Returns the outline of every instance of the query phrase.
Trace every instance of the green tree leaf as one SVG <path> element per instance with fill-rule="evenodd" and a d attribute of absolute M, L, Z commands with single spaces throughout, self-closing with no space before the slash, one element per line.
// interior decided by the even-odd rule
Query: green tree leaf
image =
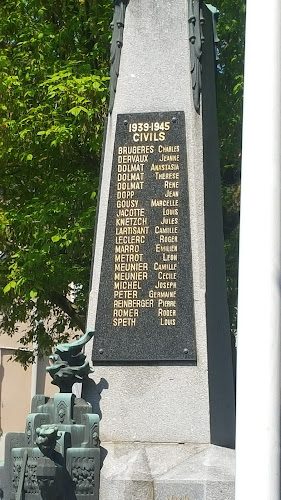
<path fill-rule="evenodd" d="M 53 235 L 55 236 L 51 236 L 53 237 L 51 238 L 53 242 L 57 242 L 60 241 L 61 237 L 58 235 Z"/>

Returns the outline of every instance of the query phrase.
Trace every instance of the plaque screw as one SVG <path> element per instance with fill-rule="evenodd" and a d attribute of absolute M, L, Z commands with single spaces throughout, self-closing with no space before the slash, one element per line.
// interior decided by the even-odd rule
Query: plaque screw
<path fill-rule="evenodd" d="M 99 349 L 99 354 L 101 354 L 101 356 L 104 352 L 104 350 L 103 349 Z"/>
<path fill-rule="evenodd" d="M 172 123 L 176 124 L 175 123 L 177 122 L 177 118 L 175 117 L 172 118 Z"/>
<path fill-rule="evenodd" d="M 188 349 L 186 348 L 184 348 L 184 354 L 188 354 Z"/>
<path fill-rule="evenodd" d="M 127 126 L 128 125 L 128 121 L 126 120 L 124 120 L 124 125 Z"/>

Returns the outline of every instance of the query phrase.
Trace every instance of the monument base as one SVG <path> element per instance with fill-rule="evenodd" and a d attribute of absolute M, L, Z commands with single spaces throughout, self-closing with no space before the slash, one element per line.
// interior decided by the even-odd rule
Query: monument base
<path fill-rule="evenodd" d="M 200 445 L 192 444 L 185 444 L 111 443 L 102 443 L 105 459 L 101 472 L 100 500 L 230 500 L 234 500 L 235 458 L 235 450 L 207 444 Z"/>

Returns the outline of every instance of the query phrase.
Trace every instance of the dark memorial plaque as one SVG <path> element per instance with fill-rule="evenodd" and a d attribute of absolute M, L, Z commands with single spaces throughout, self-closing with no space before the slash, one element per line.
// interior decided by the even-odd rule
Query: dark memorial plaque
<path fill-rule="evenodd" d="M 97 362 L 185 361 L 196 361 L 195 335 L 188 193 L 186 142 L 185 135 L 185 120 L 183 112 L 167 112 L 118 115 L 113 160 L 105 236 L 97 310 L 93 359 Z"/>

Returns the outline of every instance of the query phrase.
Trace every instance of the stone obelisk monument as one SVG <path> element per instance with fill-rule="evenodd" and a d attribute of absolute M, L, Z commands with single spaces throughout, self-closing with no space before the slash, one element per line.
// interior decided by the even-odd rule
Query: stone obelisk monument
<path fill-rule="evenodd" d="M 98 213 L 95 236 L 87 328 L 96 330 L 94 341 L 86 350 L 96 366 L 92 381 L 84 387 L 83 397 L 89 400 L 101 418 L 101 444 L 104 450 L 104 463 L 101 472 L 100 500 L 194 500 L 200 499 L 233 500 L 234 393 L 231 348 L 226 297 L 216 115 L 214 26 L 212 12 L 198 0 L 131 0 L 116 2 L 111 53 L 111 98 L 104 143 Z"/>

